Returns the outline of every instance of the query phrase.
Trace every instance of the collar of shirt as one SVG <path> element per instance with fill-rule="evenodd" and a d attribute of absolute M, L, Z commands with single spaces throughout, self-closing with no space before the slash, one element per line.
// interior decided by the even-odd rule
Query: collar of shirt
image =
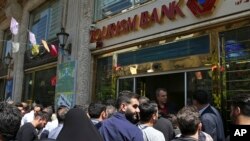
<path fill-rule="evenodd" d="M 206 108 L 210 106 L 210 104 L 208 104 L 208 105 L 204 107 L 200 110 L 199 109 L 199 114 L 202 114 Z"/>

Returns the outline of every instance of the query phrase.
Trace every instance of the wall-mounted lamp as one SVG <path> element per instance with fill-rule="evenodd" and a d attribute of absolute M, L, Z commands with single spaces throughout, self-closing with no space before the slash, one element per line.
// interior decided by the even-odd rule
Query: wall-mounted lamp
<path fill-rule="evenodd" d="M 71 46 L 65 46 L 68 38 L 69 34 L 65 32 L 65 30 L 62 26 L 61 30 L 62 31 L 56 34 L 59 41 L 59 46 L 64 50 L 68 52 L 68 54 L 71 54 Z"/>
<path fill-rule="evenodd" d="M 7 56 L 4 57 L 4 60 L 5 64 L 9 66 L 10 65 L 13 58 L 11 56 L 9 52 L 8 52 Z"/>

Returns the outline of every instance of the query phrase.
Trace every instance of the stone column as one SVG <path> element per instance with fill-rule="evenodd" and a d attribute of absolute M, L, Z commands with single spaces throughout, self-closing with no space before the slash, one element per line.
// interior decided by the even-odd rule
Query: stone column
<path fill-rule="evenodd" d="M 91 53 L 89 49 L 89 29 L 92 22 L 92 13 L 94 1 L 92 0 L 70 0 L 70 2 L 68 2 L 67 14 L 65 16 L 67 17 L 65 22 L 66 28 L 66 30 L 70 35 L 68 42 L 68 43 L 72 43 L 72 60 L 76 60 L 77 61 L 76 82 L 76 104 L 86 104 L 90 102 L 91 100 L 91 88 L 92 84 L 91 79 Z"/>
<path fill-rule="evenodd" d="M 16 101 L 21 101 L 22 94 L 23 90 L 24 72 L 23 67 L 24 69 L 24 57 L 26 49 L 26 44 L 20 44 L 19 51 L 13 55 L 14 60 L 13 85 L 13 100 Z M 28 33 L 27 31 L 29 24 L 30 11 L 35 8 L 47 0 L 31 0 L 33 1 L 28 1 L 25 5 L 22 12 L 21 11 L 22 15 L 21 19 L 19 23 L 19 32 L 17 37 L 19 42 L 22 43 L 26 43 L 28 42 L 27 37 Z"/>
<path fill-rule="evenodd" d="M 19 57 L 20 51 L 19 49 L 19 52 L 15 53 L 12 53 L 13 61 L 12 59 L 13 66 L 13 68 L 11 63 L 9 67 L 8 70 L 8 74 L 7 79 L 11 78 L 12 79 L 13 79 L 12 95 L 12 99 L 15 101 L 21 101 L 21 95 L 22 91 L 21 91 L 17 93 L 15 92 L 15 88 L 16 84 L 15 81 L 16 79 L 20 79 L 19 77 L 23 75 L 23 71 L 22 67 L 20 73 L 18 73 L 18 76 L 14 76 L 16 75 L 15 73 L 18 69 L 19 71 L 20 64 L 19 64 L 22 59 L 20 61 L 20 55 Z M 5 14 L 7 18 L 7 19 L 11 20 L 12 16 L 13 17 L 19 22 L 19 31 L 17 35 L 13 35 L 12 41 L 15 42 L 19 42 L 18 38 L 21 34 L 21 30 L 20 23 L 22 16 L 22 10 L 23 10 L 21 6 L 17 1 L 18 0 L 7 0 L 5 10 Z M 21 49 L 21 48 L 22 47 L 18 48 Z"/>

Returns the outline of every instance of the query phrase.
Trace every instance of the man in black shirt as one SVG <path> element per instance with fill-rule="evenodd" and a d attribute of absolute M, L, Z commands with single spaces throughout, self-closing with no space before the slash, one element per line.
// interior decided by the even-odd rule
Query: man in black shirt
<path fill-rule="evenodd" d="M 16 137 L 17 141 L 32 141 L 36 139 L 37 139 L 38 135 L 37 130 L 39 130 L 45 127 L 45 125 L 46 125 L 49 118 L 46 112 L 37 112 L 35 115 L 35 119 L 31 122 L 26 123 L 19 129 Z"/>
<path fill-rule="evenodd" d="M 15 139 L 16 134 L 20 126 L 21 118 L 21 113 L 18 109 L 18 108 L 13 106 L 13 105 L 8 104 L 5 102 L 0 102 L 0 141 L 7 141 Z"/>

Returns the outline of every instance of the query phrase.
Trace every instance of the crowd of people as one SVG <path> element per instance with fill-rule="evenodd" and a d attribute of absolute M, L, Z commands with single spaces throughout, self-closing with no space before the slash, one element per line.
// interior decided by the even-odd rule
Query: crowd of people
<path fill-rule="evenodd" d="M 230 137 L 225 136 L 223 124 L 220 113 L 209 102 L 210 96 L 206 91 L 200 90 L 195 91 L 193 95 L 193 104 L 177 110 L 174 105 L 167 100 L 167 90 L 163 88 L 156 89 L 156 101 L 150 101 L 147 97 L 138 95 L 129 91 L 124 91 L 120 92 L 116 100 L 108 100 L 105 102 L 93 102 L 88 105 L 76 105 L 72 108 L 62 105 L 57 108 L 55 113 L 52 106 L 43 107 L 41 104 L 34 104 L 31 110 L 28 104 L 24 103 L 0 102 L 0 141 L 86 141 L 171 141 L 221 141 L 230 140 Z M 242 125 L 250 125 L 250 94 L 239 94 L 231 97 L 231 116 L 233 124 Z"/>

